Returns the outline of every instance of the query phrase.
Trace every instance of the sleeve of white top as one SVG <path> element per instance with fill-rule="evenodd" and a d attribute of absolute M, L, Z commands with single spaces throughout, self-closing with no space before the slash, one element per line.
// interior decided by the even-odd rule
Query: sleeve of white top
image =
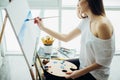
<path fill-rule="evenodd" d="M 88 18 L 85 18 L 81 20 L 78 26 L 78 29 L 80 29 L 81 33 L 85 27 L 86 24 L 88 20 Z"/>
<path fill-rule="evenodd" d="M 101 41 L 97 40 L 99 41 L 94 41 L 93 46 L 93 47 L 95 54 L 96 63 L 100 64 L 101 65 L 106 67 L 110 65 L 113 57 L 113 55 L 115 51 L 114 41 L 113 43 L 111 40 L 105 41 Z"/>

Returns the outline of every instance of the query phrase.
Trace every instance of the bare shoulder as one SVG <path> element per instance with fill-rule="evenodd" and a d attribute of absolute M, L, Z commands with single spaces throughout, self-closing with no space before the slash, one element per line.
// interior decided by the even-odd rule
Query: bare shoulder
<path fill-rule="evenodd" d="M 108 20 L 110 19 L 104 18 L 98 22 L 97 25 L 97 33 L 99 38 L 103 39 L 107 39 L 111 38 L 113 31 L 113 27 L 110 21 Z"/>

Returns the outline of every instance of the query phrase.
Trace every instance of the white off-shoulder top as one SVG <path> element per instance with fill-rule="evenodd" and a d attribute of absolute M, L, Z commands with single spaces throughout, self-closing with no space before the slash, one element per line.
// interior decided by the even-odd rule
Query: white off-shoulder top
<path fill-rule="evenodd" d="M 105 40 L 98 38 L 95 36 L 93 34 L 90 30 L 90 21 L 87 17 L 85 20 L 84 18 L 78 26 L 79 30 L 80 28 L 81 34 L 81 46 L 80 55 L 79 59 L 81 64 L 80 63 L 80 68 L 83 68 L 92 64 L 96 62 L 97 63 L 103 66 L 102 68 L 98 69 L 95 70 L 90 72 L 97 80 L 107 80 L 107 79 L 109 75 L 110 68 L 109 67 L 111 63 L 113 56 L 113 55 L 115 52 L 115 38 L 114 31 L 112 37 L 109 39 Z"/>

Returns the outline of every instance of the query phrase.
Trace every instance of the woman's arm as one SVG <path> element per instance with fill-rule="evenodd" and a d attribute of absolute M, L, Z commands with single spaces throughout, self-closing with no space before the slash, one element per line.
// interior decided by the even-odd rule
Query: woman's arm
<path fill-rule="evenodd" d="M 44 26 L 42 20 L 39 19 L 41 18 L 35 18 L 35 21 L 40 29 L 44 31 L 54 37 L 62 41 L 67 42 L 71 40 L 80 34 L 80 30 L 77 28 L 76 28 L 69 33 L 67 34 L 61 34 L 52 30 L 49 29 Z"/>
<path fill-rule="evenodd" d="M 71 72 L 71 74 L 67 76 L 65 76 L 68 80 L 70 78 L 74 79 L 84 75 L 90 72 L 91 71 L 96 70 L 94 69 L 99 69 L 101 66 L 102 68 L 102 66 L 96 63 L 94 63 L 89 66 L 82 69 Z"/>
<path fill-rule="evenodd" d="M 74 29 L 74 30 L 67 34 L 61 34 L 57 32 L 51 30 L 45 27 L 44 27 L 43 31 L 44 31 L 49 34 L 58 39 L 62 41 L 67 42 L 71 40 L 77 36 L 79 35 L 80 31 L 78 28 Z"/>

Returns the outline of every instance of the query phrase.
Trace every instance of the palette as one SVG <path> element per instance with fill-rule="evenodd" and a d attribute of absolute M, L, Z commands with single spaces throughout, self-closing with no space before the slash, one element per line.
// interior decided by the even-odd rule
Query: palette
<path fill-rule="evenodd" d="M 77 66 L 70 62 L 61 60 L 52 60 L 46 64 L 45 67 L 46 71 L 51 74 L 56 76 L 63 77 L 67 75 L 69 74 L 66 74 L 66 72 L 70 72 L 76 70 L 77 68 Z"/>

